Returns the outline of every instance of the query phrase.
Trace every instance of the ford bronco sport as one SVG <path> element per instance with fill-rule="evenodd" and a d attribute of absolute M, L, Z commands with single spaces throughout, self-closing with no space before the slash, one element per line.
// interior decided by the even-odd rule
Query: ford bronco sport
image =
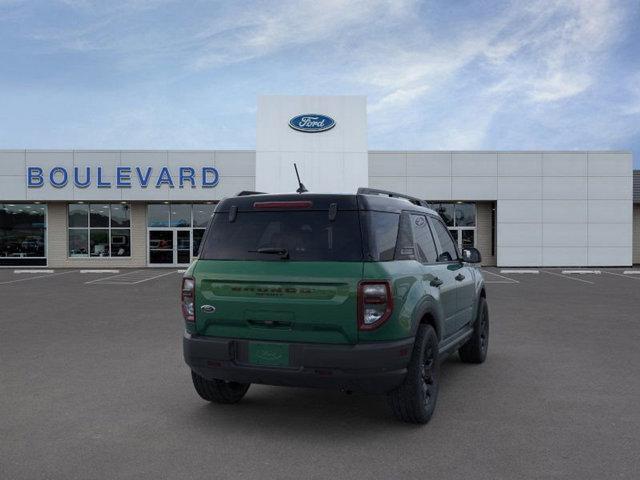
<path fill-rule="evenodd" d="M 181 306 L 186 326 L 183 342 L 185 362 L 190 366 L 195 390 L 205 400 L 220 403 L 240 402 L 251 384 L 337 388 L 342 390 L 386 394 L 393 413 L 403 422 L 428 423 L 435 408 L 439 385 L 439 363 L 446 355 L 457 351 L 463 362 L 482 363 L 487 355 L 489 320 L 484 281 L 477 267 L 481 256 L 475 248 L 464 249 L 460 255 L 442 219 L 422 201 L 387 191 L 360 188 L 357 194 L 241 194 L 220 201 L 203 238 L 198 259 L 189 267 L 182 281 Z"/>

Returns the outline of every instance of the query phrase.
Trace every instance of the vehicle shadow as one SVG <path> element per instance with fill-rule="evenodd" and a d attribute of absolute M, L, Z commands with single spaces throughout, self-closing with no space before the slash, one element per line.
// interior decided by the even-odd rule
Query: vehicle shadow
<path fill-rule="evenodd" d="M 340 433 L 341 438 L 356 437 L 363 434 L 388 433 L 390 427 L 400 430 L 413 430 L 419 426 L 398 422 L 388 406 L 384 395 L 347 394 L 337 391 L 317 389 L 287 388 L 253 385 L 242 402 L 236 405 L 198 404 L 184 412 L 187 416 L 186 420 L 192 428 L 202 434 L 208 430 L 214 433 L 219 429 L 227 430 L 227 427 L 238 432 L 245 430 L 254 432 L 257 427 L 274 435 L 297 435 L 325 437 L 332 434 Z M 443 362 L 441 368 L 441 388 L 436 416 L 446 414 L 447 404 L 445 400 L 447 385 L 456 382 L 456 378 L 467 366 L 461 363 L 457 356 L 452 356 Z"/>

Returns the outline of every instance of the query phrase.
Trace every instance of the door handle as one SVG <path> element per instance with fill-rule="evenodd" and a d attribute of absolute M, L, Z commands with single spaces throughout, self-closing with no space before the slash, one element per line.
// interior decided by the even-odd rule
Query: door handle
<path fill-rule="evenodd" d="M 434 287 L 438 287 L 442 285 L 443 283 L 444 282 L 437 277 L 430 281 L 430 286 Z"/>
<path fill-rule="evenodd" d="M 462 274 L 458 274 L 455 278 L 456 281 L 461 281 L 465 279 L 465 276 Z"/>

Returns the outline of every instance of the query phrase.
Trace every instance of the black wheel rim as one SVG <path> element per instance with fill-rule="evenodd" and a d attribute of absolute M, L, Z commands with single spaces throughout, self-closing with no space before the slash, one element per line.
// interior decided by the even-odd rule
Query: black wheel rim
<path fill-rule="evenodd" d="M 424 354 L 424 360 L 421 371 L 423 391 L 424 391 L 424 400 L 425 406 L 429 406 L 431 404 L 434 394 L 436 377 L 435 379 L 436 372 L 435 371 L 436 366 L 435 347 L 431 344 L 427 344 Z"/>

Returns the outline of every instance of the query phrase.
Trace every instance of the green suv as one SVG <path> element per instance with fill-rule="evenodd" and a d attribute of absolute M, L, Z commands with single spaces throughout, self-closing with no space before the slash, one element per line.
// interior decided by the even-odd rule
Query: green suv
<path fill-rule="evenodd" d="M 205 400 L 220 403 L 237 403 L 246 393 L 251 383 L 272 385 L 335 388 L 348 391 L 386 394 L 396 416 L 405 422 L 426 423 L 434 412 L 439 386 L 439 362 L 447 355 L 457 350 L 463 362 L 482 363 L 487 355 L 489 320 L 483 277 L 477 267 L 481 256 L 475 248 L 463 249 L 461 256 L 444 222 L 425 202 L 391 192 L 360 188 L 357 194 L 255 194 L 249 191 L 220 201 L 202 240 L 199 256 L 184 275 L 181 291 L 181 306 L 186 325 L 183 346 L 196 391 Z"/>

